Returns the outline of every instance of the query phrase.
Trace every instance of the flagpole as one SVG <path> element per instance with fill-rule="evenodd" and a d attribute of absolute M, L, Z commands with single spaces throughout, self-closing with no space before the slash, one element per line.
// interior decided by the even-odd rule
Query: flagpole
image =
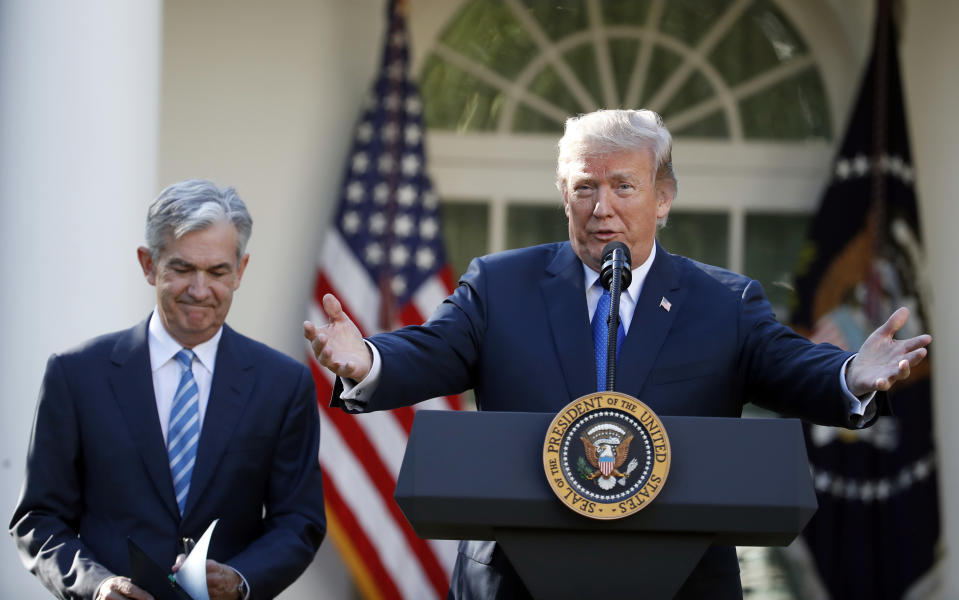
<path fill-rule="evenodd" d="M 876 326 L 881 318 L 880 309 L 882 291 L 880 275 L 876 267 L 876 259 L 880 257 L 886 244 L 886 200 L 885 177 L 883 166 L 887 145 L 887 108 L 886 91 L 888 83 L 888 53 L 891 0 L 878 0 L 875 35 L 875 55 L 873 63 L 875 81 L 874 92 L 873 130 L 871 158 L 871 177 L 872 198 L 869 225 L 873 259 L 868 262 L 867 290 L 865 310 L 869 322 Z"/>

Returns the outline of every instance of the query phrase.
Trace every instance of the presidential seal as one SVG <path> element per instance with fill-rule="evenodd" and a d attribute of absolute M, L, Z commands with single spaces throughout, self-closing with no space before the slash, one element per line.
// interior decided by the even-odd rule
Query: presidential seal
<path fill-rule="evenodd" d="M 666 481 L 670 465 L 671 452 L 667 434 L 658 416 L 642 402 L 628 395 L 615 392 L 600 392 L 578 398 L 562 409 L 551 422 L 543 447 L 543 461 L 546 477 L 555 494 L 569 508 L 587 517 L 597 519 L 619 519 L 646 507 L 658 494 Z"/>

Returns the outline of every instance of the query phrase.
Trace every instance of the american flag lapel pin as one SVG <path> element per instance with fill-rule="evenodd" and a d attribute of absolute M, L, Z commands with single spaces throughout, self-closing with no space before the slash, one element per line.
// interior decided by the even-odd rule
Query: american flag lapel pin
<path fill-rule="evenodd" d="M 662 308 L 666 311 L 669 312 L 671 308 L 671 302 L 663 296 L 659 305 Z"/>

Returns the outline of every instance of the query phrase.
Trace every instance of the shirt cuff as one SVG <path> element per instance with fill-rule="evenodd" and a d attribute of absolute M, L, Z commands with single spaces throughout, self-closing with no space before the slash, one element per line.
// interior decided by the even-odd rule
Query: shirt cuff
<path fill-rule="evenodd" d="M 243 574 L 236 569 L 231 567 L 237 574 L 241 579 L 243 583 L 242 588 L 245 592 L 241 600 L 249 600 L 250 594 L 250 587 L 248 583 Z"/>
<path fill-rule="evenodd" d="M 101 581 L 94 591 L 93 597 L 94 599 L 99 598 L 100 594 L 99 593 L 101 588 L 107 581 L 113 577 L 115 577 L 112 575 L 107 577 L 102 580 Z"/>
<path fill-rule="evenodd" d="M 846 398 L 847 407 L 851 415 L 852 423 L 858 428 L 862 427 L 862 423 L 869 422 L 876 411 L 875 405 L 871 402 L 876 394 L 875 390 L 868 394 L 862 397 L 855 396 L 849 389 L 846 380 L 846 374 L 849 363 L 855 358 L 856 353 L 847 359 L 843 364 L 840 373 L 840 382 L 842 390 Z"/>
<path fill-rule="evenodd" d="M 368 341 L 364 340 L 372 354 L 372 364 L 369 373 L 361 382 L 342 377 L 339 378 L 343 386 L 343 393 L 341 393 L 340 398 L 347 409 L 352 411 L 363 410 L 368 402 L 368 398 L 374 393 L 378 385 L 382 362 L 380 355 L 376 347 Z"/>

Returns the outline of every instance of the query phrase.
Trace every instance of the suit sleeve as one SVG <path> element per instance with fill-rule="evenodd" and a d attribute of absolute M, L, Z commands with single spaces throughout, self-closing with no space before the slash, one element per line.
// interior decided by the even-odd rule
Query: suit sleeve
<path fill-rule="evenodd" d="M 776 320 L 760 284 L 753 280 L 745 288 L 742 295 L 740 334 L 743 338 L 741 363 L 746 383 L 745 400 L 781 413 L 819 424 L 855 428 L 862 426 L 858 417 L 853 415 L 841 384 L 842 365 L 853 353 L 842 350 L 830 344 L 815 344 Z"/>
<path fill-rule="evenodd" d="M 78 537 L 82 505 L 80 471 L 81 451 L 76 407 L 59 359 L 55 354 L 48 361 L 39 398 L 27 460 L 26 477 L 18 504 L 11 519 L 10 532 L 16 543 L 23 563 L 57 598 L 82 599 L 92 598 L 101 582 L 114 574 L 100 564 Z"/>
<path fill-rule="evenodd" d="M 381 354 L 382 368 L 380 379 L 375 392 L 367 402 L 363 412 L 390 409 L 413 404 L 430 398 L 460 393 L 473 386 L 474 371 L 484 336 L 486 322 L 487 290 L 485 265 L 482 259 L 474 259 L 453 293 L 442 302 L 423 326 L 409 326 L 394 332 L 374 335 L 369 340 Z M 339 396 L 343 387 L 337 379 L 334 389 L 332 406 L 344 406 Z"/>
<path fill-rule="evenodd" d="M 326 528 L 321 472 L 318 460 L 320 430 L 315 388 L 311 374 L 302 366 L 295 390 L 285 403 L 286 412 L 270 470 L 263 526 L 263 534 L 227 563 L 242 574 L 249 582 L 251 600 L 274 597 L 293 582 L 310 564 L 325 534 Z"/>

